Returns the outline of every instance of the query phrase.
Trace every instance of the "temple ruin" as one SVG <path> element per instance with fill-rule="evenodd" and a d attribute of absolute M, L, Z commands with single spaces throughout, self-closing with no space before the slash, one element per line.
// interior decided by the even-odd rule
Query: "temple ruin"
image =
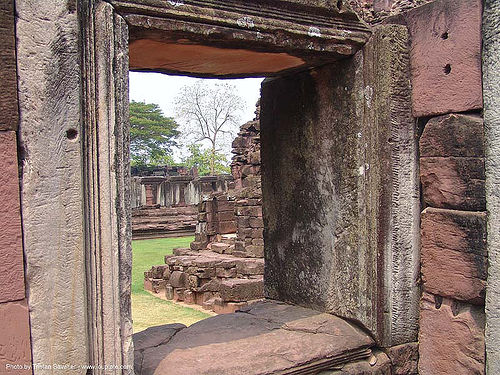
<path fill-rule="evenodd" d="M 233 157 L 231 166 L 233 179 L 227 192 L 212 192 L 198 204 L 198 221 L 194 240 L 189 249 L 176 248 L 173 255 L 165 255 L 165 264 L 153 266 L 145 275 L 144 288 L 154 293 L 165 294 L 167 299 L 200 305 L 217 313 L 231 313 L 244 307 L 253 302 L 264 298 L 264 249 L 262 207 L 260 140 L 260 110 L 258 106 L 255 119 L 241 126 L 240 131 L 232 144 Z"/>
<path fill-rule="evenodd" d="M 397 375 L 500 374 L 500 147 L 500 3 L 495 0 L 275 0 L 271 1 L 111 0 L 1 0 L 0 5 L 0 70 L 2 74 L 0 133 L 0 223 L 0 372 L 8 374 L 255 374 L 388 374 Z M 233 174 L 249 196 L 214 195 L 201 204 L 195 248 L 179 252 L 168 271 L 172 294 L 194 299 L 190 281 L 200 289 L 216 280 L 197 276 L 214 268 L 195 265 L 194 275 L 176 261 L 203 253 L 209 245 L 214 256 L 239 258 L 234 268 L 250 281 L 252 274 L 240 272 L 248 262 L 265 262 L 262 286 L 265 299 L 248 306 L 236 306 L 228 284 L 199 298 L 239 311 L 209 318 L 187 327 L 178 324 L 154 327 L 132 336 L 130 296 L 131 280 L 131 181 L 129 160 L 128 70 L 181 74 L 199 77 L 263 77 L 260 118 L 260 166 L 234 163 Z M 261 178 L 262 202 L 251 191 L 258 172 Z M 214 267 L 223 274 L 234 274 L 233 267 Z"/>

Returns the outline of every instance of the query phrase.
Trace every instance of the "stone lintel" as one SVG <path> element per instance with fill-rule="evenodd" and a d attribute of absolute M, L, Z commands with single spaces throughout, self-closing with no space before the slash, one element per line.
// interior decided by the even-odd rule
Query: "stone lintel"
<path fill-rule="evenodd" d="M 224 1 L 160 1 L 156 0 L 136 1 L 114 0 L 110 2 L 127 21 L 130 27 L 130 69 L 194 75 L 204 77 L 217 76 L 221 77 L 264 76 L 302 69 L 347 57 L 354 54 L 370 37 L 370 28 L 345 4 L 322 1 L 308 2 L 291 0 L 270 2 L 262 1 L 245 2 L 240 0 Z"/>

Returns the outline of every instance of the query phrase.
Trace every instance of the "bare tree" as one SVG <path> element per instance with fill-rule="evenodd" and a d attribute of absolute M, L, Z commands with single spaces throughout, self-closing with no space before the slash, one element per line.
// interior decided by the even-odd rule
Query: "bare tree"
<path fill-rule="evenodd" d="M 215 160 L 217 151 L 229 140 L 234 136 L 239 124 L 240 118 L 240 113 L 243 108 L 244 103 L 242 98 L 237 95 L 235 86 L 228 83 L 223 83 L 219 82 L 215 83 L 205 80 L 200 79 L 193 84 L 182 87 L 175 100 L 175 105 L 177 118 L 182 124 L 186 131 L 188 137 L 190 137 L 197 143 L 205 141 L 209 142 L 211 146 L 210 173 L 214 175 L 215 169 Z"/>

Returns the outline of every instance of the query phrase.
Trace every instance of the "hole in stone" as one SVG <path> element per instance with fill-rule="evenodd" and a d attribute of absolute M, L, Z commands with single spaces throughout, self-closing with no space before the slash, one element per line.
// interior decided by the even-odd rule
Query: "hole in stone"
<path fill-rule="evenodd" d="M 445 74 L 447 75 L 451 73 L 451 66 L 450 64 L 446 64 L 444 67 L 444 69 L 443 69 Z"/>
<path fill-rule="evenodd" d="M 435 300 L 435 307 L 436 309 L 440 309 L 441 305 L 442 307 L 443 297 L 436 295 L 434 296 Z"/>
<path fill-rule="evenodd" d="M 452 303 L 451 308 L 453 316 L 457 316 L 459 314 L 460 310 L 460 304 L 456 301 Z"/>
<path fill-rule="evenodd" d="M 444 32 L 441 36 L 441 37 L 443 40 L 447 40 L 449 37 L 449 36 L 448 32 Z"/>
<path fill-rule="evenodd" d="M 66 135 L 69 140 L 73 140 L 77 138 L 78 134 L 77 130 L 73 129 L 69 129 L 66 131 Z"/>
<path fill-rule="evenodd" d="M 339 11 L 341 10 L 343 5 L 342 0 L 338 0 L 340 1 L 337 1 L 337 7 Z"/>

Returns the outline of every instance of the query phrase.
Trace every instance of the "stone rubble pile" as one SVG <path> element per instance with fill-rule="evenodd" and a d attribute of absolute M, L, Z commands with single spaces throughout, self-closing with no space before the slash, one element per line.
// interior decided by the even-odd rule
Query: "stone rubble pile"
<path fill-rule="evenodd" d="M 198 204 L 198 220 L 196 224 L 195 241 L 191 242 L 190 249 L 175 249 L 174 254 L 165 256 L 165 265 L 155 266 L 145 273 L 144 288 L 154 293 L 164 293 L 167 299 L 192 304 L 197 304 L 218 313 L 230 313 L 248 305 L 251 301 L 263 299 L 264 252 L 261 179 L 260 174 L 260 124 L 257 110 L 256 119 L 245 124 L 241 127 L 237 137 L 233 142 L 233 160 L 231 166 L 234 180 L 227 193 L 213 193 Z"/>
<path fill-rule="evenodd" d="M 196 206 L 191 205 L 180 207 L 143 207 L 137 208 L 132 211 L 132 216 L 133 238 L 146 238 L 165 237 L 167 233 L 169 237 L 179 236 L 192 234 L 195 230 L 197 223 L 197 210 Z"/>

